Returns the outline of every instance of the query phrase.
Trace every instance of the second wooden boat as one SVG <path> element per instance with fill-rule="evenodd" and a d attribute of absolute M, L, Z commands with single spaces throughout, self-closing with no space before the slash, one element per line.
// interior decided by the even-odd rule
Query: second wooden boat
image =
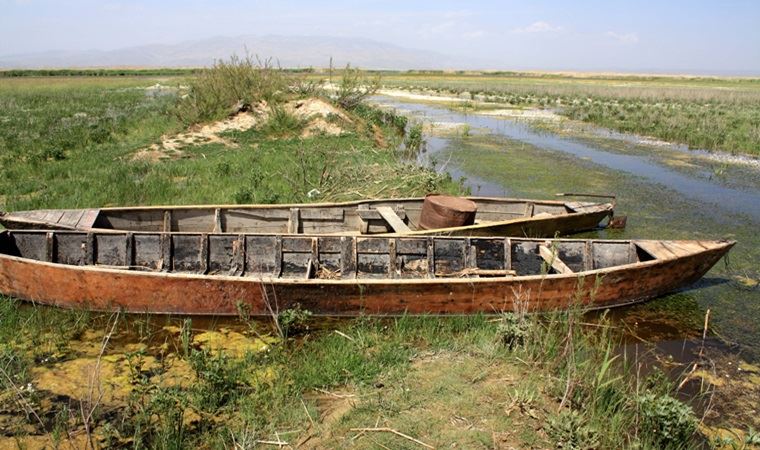
<path fill-rule="evenodd" d="M 40 303 L 70 308 L 147 313 L 237 315 L 242 308 L 252 315 L 270 315 L 298 305 L 320 315 L 496 313 L 518 309 L 544 311 L 580 305 L 590 308 L 606 308 L 644 301 L 691 284 L 707 272 L 735 243 L 731 241 L 684 241 L 493 238 L 315 236 L 136 232 L 0 231 L 0 293 Z"/>
<path fill-rule="evenodd" d="M 385 234 L 421 235 L 549 237 L 594 229 L 604 220 L 613 216 L 614 202 L 588 202 L 469 197 L 477 206 L 474 225 L 424 230 L 419 225 L 424 198 L 414 198 L 358 201 L 351 202 L 278 205 L 223 205 L 124 207 L 87 209 L 19 211 L 0 214 L 0 224 L 9 229 L 108 229 L 130 231 L 168 231 L 219 233 L 296 234 L 353 234 L 362 235 Z"/>

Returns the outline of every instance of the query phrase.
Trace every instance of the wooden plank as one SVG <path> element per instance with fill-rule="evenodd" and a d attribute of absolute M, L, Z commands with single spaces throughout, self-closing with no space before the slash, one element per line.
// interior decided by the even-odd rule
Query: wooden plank
<path fill-rule="evenodd" d="M 341 236 L 340 240 L 341 250 L 340 263 L 341 261 L 341 278 L 346 279 L 352 279 L 356 278 L 356 239 L 352 237 Z"/>
<path fill-rule="evenodd" d="M 560 257 L 551 250 L 547 245 L 539 245 L 539 253 L 546 263 L 550 265 L 554 270 L 560 274 L 570 274 L 575 273 L 559 258 Z"/>
<path fill-rule="evenodd" d="M 91 233 L 87 233 L 86 241 L 85 256 L 85 265 L 95 265 L 95 237 L 94 233 L 89 232 Z"/>
<path fill-rule="evenodd" d="M 172 230 L 172 225 L 171 227 L 172 219 L 172 214 L 171 210 L 165 210 L 163 216 L 163 220 L 162 231 L 167 232 L 173 231 Z"/>
<path fill-rule="evenodd" d="M 55 256 L 54 258 L 55 252 L 55 236 L 54 232 L 46 232 L 46 262 L 54 262 Z"/>
<path fill-rule="evenodd" d="M 88 229 L 93 227 L 96 221 L 100 211 L 99 209 L 87 209 L 76 225 L 77 228 L 82 229 Z"/>
<path fill-rule="evenodd" d="M 411 232 L 411 230 L 396 213 L 393 209 L 387 206 L 378 206 L 376 210 L 394 231 L 398 233 L 406 233 Z"/>
<path fill-rule="evenodd" d="M 171 270 L 172 266 L 172 235 L 164 233 L 160 235 L 160 248 L 161 257 L 159 266 L 159 270 L 163 272 L 167 272 Z"/>
<path fill-rule="evenodd" d="M 679 255 L 671 249 L 665 242 L 657 241 L 640 241 L 635 243 L 652 256 L 657 259 L 667 259 L 674 258 Z"/>
<path fill-rule="evenodd" d="M 282 236 L 278 235 L 275 237 L 274 254 L 274 259 L 275 265 L 272 276 L 276 278 L 281 276 L 282 272 L 283 251 L 282 240 Z"/>
<path fill-rule="evenodd" d="M 129 232 L 125 236 L 125 257 L 124 266 L 130 267 L 134 265 L 134 237 L 133 233 Z"/>
<path fill-rule="evenodd" d="M 384 218 L 379 211 L 379 208 L 390 208 L 397 216 L 403 220 L 407 218 L 407 215 L 404 209 L 396 207 L 395 210 L 389 207 L 385 206 L 379 206 L 374 209 L 369 209 L 368 205 L 360 205 L 357 209 L 357 214 L 359 218 L 366 221 L 373 220 L 383 220 Z"/>
<path fill-rule="evenodd" d="M 369 211 L 369 204 L 360 204 L 357 208 L 357 214 L 360 220 L 360 224 L 359 231 L 362 235 L 368 233 L 369 227 L 369 220 L 362 215 Z"/>
<path fill-rule="evenodd" d="M 222 212 L 221 208 L 215 208 L 214 215 L 214 227 L 212 232 L 215 233 L 223 233 L 224 231 L 222 221 Z"/>
<path fill-rule="evenodd" d="M 588 271 L 594 269 L 593 246 L 593 241 L 588 240 L 585 242 L 584 255 L 584 270 Z"/>
<path fill-rule="evenodd" d="M 389 260 L 388 269 L 390 278 L 398 278 L 400 272 L 398 268 L 397 253 L 397 240 L 394 238 L 389 238 L 388 243 L 389 256 Z"/>
<path fill-rule="evenodd" d="M 315 273 L 319 271 L 319 239 L 316 237 L 311 237 L 311 262 L 313 269 Z"/>
<path fill-rule="evenodd" d="M 232 262 L 232 266 L 230 271 L 230 275 L 235 276 L 242 276 L 245 272 L 246 254 L 245 235 L 240 234 L 233 243 L 232 251 L 233 253 Z"/>
<path fill-rule="evenodd" d="M 63 226 L 75 228 L 77 224 L 80 220 L 86 211 L 83 210 L 66 210 L 59 220 L 58 223 Z"/>
<path fill-rule="evenodd" d="M 205 274 L 208 272 L 209 260 L 209 237 L 207 233 L 202 233 L 200 241 L 200 274 Z"/>
<path fill-rule="evenodd" d="M 512 270 L 512 245 L 511 238 L 508 237 L 504 239 L 504 270 Z"/>
<path fill-rule="evenodd" d="M 435 270 L 435 266 L 434 243 L 434 237 L 427 237 L 427 258 L 428 278 L 435 278 L 436 275 Z"/>
<path fill-rule="evenodd" d="M 299 232 L 300 224 L 300 208 L 291 208 L 287 227 L 288 233 L 292 234 L 296 234 Z"/>
<path fill-rule="evenodd" d="M 530 202 L 529 201 L 526 205 L 524 216 L 527 217 L 533 217 L 535 207 L 534 203 Z"/>

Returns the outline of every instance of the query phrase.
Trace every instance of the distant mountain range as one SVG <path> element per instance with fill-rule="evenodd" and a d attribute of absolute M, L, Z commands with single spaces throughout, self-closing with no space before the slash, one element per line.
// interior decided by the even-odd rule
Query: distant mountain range
<path fill-rule="evenodd" d="M 349 63 L 353 66 L 371 69 L 439 69 L 470 66 L 467 61 L 462 61 L 436 52 L 412 49 L 366 39 L 330 37 L 300 36 L 261 36 L 245 35 L 232 37 L 218 37 L 169 45 L 161 44 L 138 46 L 112 50 L 58 51 L 0 56 L 0 68 L 72 68 L 95 67 L 196 67 L 212 65 L 215 60 L 227 58 L 233 54 L 242 55 L 246 53 L 264 58 L 272 58 L 284 68 L 311 67 L 329 67 L 331 56 L 334 67 L 341 67 Z"/>

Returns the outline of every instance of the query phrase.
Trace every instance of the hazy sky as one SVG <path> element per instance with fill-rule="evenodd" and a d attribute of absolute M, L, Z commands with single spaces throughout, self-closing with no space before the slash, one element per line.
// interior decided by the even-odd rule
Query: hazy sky
<path fill-rule="evenodd" d="M 297 1 L 177 0 L 0 0 L 0 55 L 57 50 L 113 49 L 144 44 L 173 43 L 222 35 L 307 35 L 360 37 L 477 60 L 485 68 L 663 71 L 689 71 L 760 74 L 760 0 L 690 1 L 537 1 L 364 1 L 360 0 L 323 2 Z"/>

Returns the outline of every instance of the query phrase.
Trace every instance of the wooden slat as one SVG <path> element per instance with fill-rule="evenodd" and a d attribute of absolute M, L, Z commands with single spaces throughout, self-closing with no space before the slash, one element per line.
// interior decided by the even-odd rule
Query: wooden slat
<path fill-rule="evenodd" d="M 435 278 L 436 275 L 435 270 L 435 265 L 434 242 L 434 237 L 427 237 L 427 258 L 428 278 Z"/>
<path fill-rule="evenodd" d="M 674 258 L 679 255 L 671 249 L 665 242 L 655 241 L 645 242 L 647 241 L 640 241 L 635 243 L 636 244 L 657 259 L 665 259 Z"/>
<path fill-rule="evenodd" d="M 526 204 L 526 206 L 524 216 L 527 217 L 533 217 L 535 207 L 534 203 L 530 202 Z"/>
<path fill-rule="evenodd" d="M 319 239 L 316 237 L 311 237 L 311 261 L 313 269 L 313 273 L 319 271 L 320 266 L 319 257 Z"/>
<path fill-rule="evenodd" d="M 505 270 L 512 270 L 512 245 L 511 238 L 508 237 L 504 239 L 504 266 Z"/>
<path fill-rule="evenodd" d="M 389 238 L 388 243 L 389 264 L 388 265 L 389 276 L 392 278 L 397 278 L 400 273 L 397 266 L 397 240 L 394 238 Z"/>
<path fill-rule="evenodd" d="M 356 239 L 352 237 L 343 236 L 340 238 L 341 254 L 340 258 L 341 264 L 341 278 L 346 279 L 352 279 L 356 278 Z"/>
<path fill-rule="evenodd" d="M 61 225 L 71 227 L 76 227 L 76 226 L 86 211 L 82 210 L 66 210 L 57 223 Z"/>
<path fill-rule="evenodd" d="M 99 214 L 99 209 L 87 209 L 76 225 L 77 228 L 84 229 L 88 229 L 93 227 L 96 221 Z"/>
<path fill-rule="evenodd" d="M 550 265 L 554 270 L 560 274 L 570 274 L 575 273 L 559 258 L 560 257 L 551 250 L 547 245 L 539 245 L 539 253 L 546 263 Z"/>
<path fill-rule="evenodd" d="M 371 220 L 383 220 L 384 218 L 379 211 L 379 208 L 390 208 L 386 206 L 379 206 L 375 209 L 368 209 L 368 205 L 361 205 L 357 209 L 357 214 L 361 219 L 366 221 Z M 407 218 L 407 215 L 404 209 L 397 206 L 395 210 L 391 208 L 391 209 L 397 216 L 403 220 Z M 364 208 L 360 207 L 364 206 Z"/>
<path fill-rule="evenodd" d="M 223 228 L 222 219 L 222 212 L 221 208 L 215 208 L 214 215 L 214 227 L 212 232 L 215 233 L 222 233 L 224 232 Z"/>
<path fill-rule="evenodd" d="M 87 233 L 86 239 L 85 258 L 85 265 L 95 265 L 95 253 L 96 255 L 95 246 L 95 234 L 90 232 L 91 233 Z"/>
<path fill-rule="evenodd" d="M 172 230 L 172 225 L 171 227 L 172 218 L 172 214 L 171 210 L 165 210 L 163 216 L 163 220 L 162 231 L 167 232 L 173 231 Z"/>
<path fill-rule="evenodd" d="M 200 241 L 200 274 L 205 274 L 208 272 L 209 260 L 209 238 L 208 234 L 202 233 Z"/>
<path fill-rule="evenodd" d="M 172 270 L 172 238 L 170 234 L 164 233 L 160 235 L 160 250 L 161 258 L 159 268 L 161 271 L 166 272 Z"/>
<path fill-rule="evenodd" d="M 133 233 L 128 232 L 125 237 L 125 260 L 124 262 L 125 266 L 130 267 L 134 265 L 134 237 Z"/>
<path fill-rule="evenodd" d="M 54 232 L 46 232 L 46 262 L 54 262 L 55 256 L 55 236 Z"/>
<path fill-rule="evenodd" d="M 292 234 L 296 234 L 299 232 L 300 224 L 300 208 L 291 208 L 287 227 L 288 233 Z"/>
<path fill-rule="evenodd" d="M 48 211 L 42 211 L 38 220 L 48 223 L 53 224 L 57 224 L 63 216 L 65 212 L 64 210 L 50 210 Z"/>
<path fill-rule="evenodd" d="M 282 240 L 282 236 L 278 235 L 275 238 L 274 255 L 274 259 L 275 265 L 272 276 L 276 278 L 279 277 L 282 273 L 283 249 Z"/>
<path fill-rule="evenodd" d="M 411 231 L 411 230 L 396 213 L 393 209 L 387 206 L 378 206 L 376 209 L 381 216 L 395 232 L 400 233 L 407 233 Z"/>
<path fill-rule="evenodd" d="M 594 269 L 593 245 L 593 241 L 589 240 L 585 242 L 584 253 L 584 270 L 588 271 Z"/>
<path fill-rule="evenodd" d="M 362 215 L 369 211 L 369 204 L 360 204 L 357 208 L 357 214 L 360 219 L 360 227 L 359 231 L 362 235 L 368 233 L 369 227 L 369 219 Z M 376 211 L 373 213 L 377 213 Z"/>
<path fill-rule="evenodd" d="M 245 235 L 240 234 L 234 242 L 233 240 L 232 254 L 233 252 L 231 271 L 230 275 L 237 276 L 242 276 L 245 272 L 246 256 Z"/>

